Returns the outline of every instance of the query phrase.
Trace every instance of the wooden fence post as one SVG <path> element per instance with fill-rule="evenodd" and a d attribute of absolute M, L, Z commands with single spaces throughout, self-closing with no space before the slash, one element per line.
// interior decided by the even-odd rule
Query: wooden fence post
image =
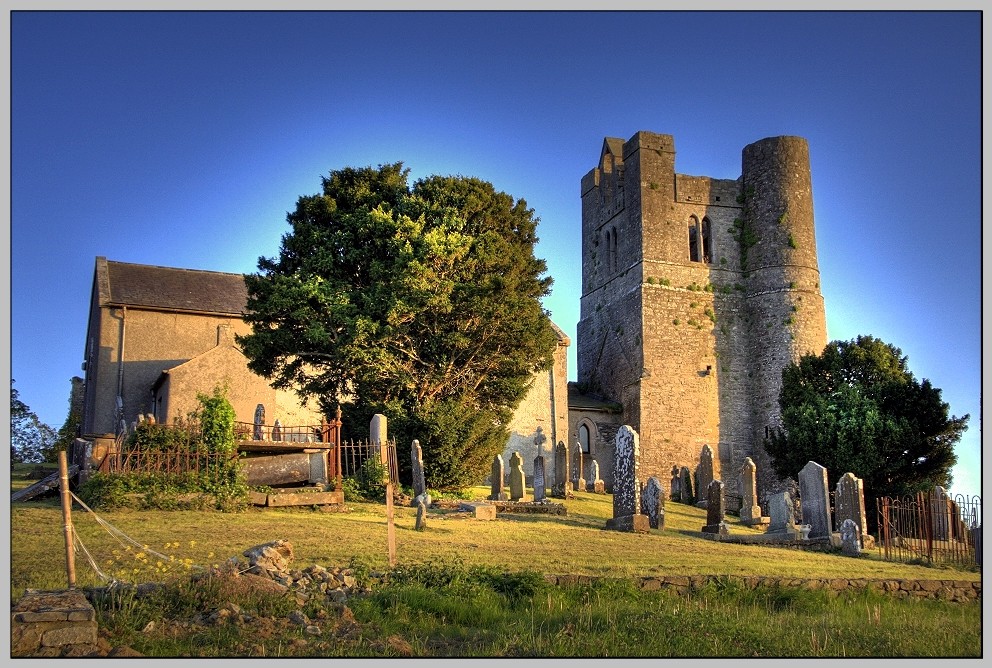
<path fill-rule="evenodd" d="M 69 590 L 75 589 L 75 578 L 73 532 L 71 521 L 71 499 L 69 486 L 67 456 L 65 451 L 59 451 L 60 486 L 62 513 L 63 517 L 66 560 L 66 570 Z"/>
<path fill-rule="evenodd" d="M 394 519 L 393 488 L 389 467 L 388 448 L 388 444 L 380 444 L 380 459 L 385 465 L 385 483 L 386 505 L 388 557 L 390 569 L 396 566 L 396 545 Z"/>

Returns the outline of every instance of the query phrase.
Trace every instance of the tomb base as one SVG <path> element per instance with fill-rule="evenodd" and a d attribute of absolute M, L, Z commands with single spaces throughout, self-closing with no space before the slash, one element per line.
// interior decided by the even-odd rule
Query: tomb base
<path fill-rule="evenodd" d="M 606 521 L 606 529 L 626 532 L 645 533 L 649 533 L 651 528 L 648 516 L 641 514 L 630 515 L 611 518 Z"/>

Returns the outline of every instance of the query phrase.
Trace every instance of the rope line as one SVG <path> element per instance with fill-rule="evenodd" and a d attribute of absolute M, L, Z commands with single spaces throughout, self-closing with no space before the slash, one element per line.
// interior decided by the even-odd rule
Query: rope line
<path fill-rule="evenodd" d="M 83 543 L 77 532 L 73 531 L 73 546 L 76 554 L 82 551 L 90 565 L 102 581 L 112 584 L 117 583 L 117 579 L 102 572 L 92 555 Z"/>
<path fill-rule="evenodd" d="M 70 490 L 70 494 L 75 501 L 79 503 L 82 508 L 92 514 L 97 523 L 101 526 L 122 545 L 129 544 L 161 559 L 167 562 L 174 561 L 174 557 L 162 554 L 135 540 L 102 518 L 94 511 L 90 508 L 74 493 Z M 204 566 L 196 564 L 189 564 L 190 569 L 207 570 Z"/>

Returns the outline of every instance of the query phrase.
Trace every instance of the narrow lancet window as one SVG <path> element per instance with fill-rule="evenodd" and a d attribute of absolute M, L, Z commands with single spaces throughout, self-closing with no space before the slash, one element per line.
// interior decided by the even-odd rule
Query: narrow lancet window
<path fill-rule="evenodd" d="M 692 262 L 700 262 L 699 233 L 699 227 L 698 222 L 694 217 L 690 219 L 689 226 L 688 242 L 689 248 L 689 260 Z"/>

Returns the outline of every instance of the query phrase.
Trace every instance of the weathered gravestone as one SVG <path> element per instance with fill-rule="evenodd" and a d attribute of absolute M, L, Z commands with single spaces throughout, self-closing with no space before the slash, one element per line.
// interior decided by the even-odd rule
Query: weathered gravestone
<path fill-rule="evenodd" d="M 505 501 L 507 498 L 504 488 L 504 462 L 501 454 L 494 455 L 491 471 L 491 493 L 488 498 L 491 500 Z"/>
<path fill-rule="evenodd" d="M 564 443 L 560 441 L 555 445 L 554 452 L 554 479 L 551 491 L 551 495 L 556 498 L 568 498 L 568 450 Z"/>
<path fill-rule="evenodd" d="M 724 494 L 724 485 L 722 481 L 718 480 L 711 480 L 707 488 L 707 524 L 702 527 L 703 533 L 710 533 L 721 534 L 721 524 L 724 520 L 725 509 Z"/>
<path fill-rule="evenodd" d="M 858 527 L 862 541 L 867 533 L 867 528 L 863 486 L 863 481 L 850 472 L 846 472 L 837 482 L 835 493 L 835 525 L 838 532 L 846 519 L 851 519 Z"/>
<path fill-rule="evenodd" d="M 545 460 L 543 456 L 539 455 L 534 459 L 534 474 L 533 479 L 534 497 L 534 501 L 541 501 L 546 498 L 545 479 Z"/>
<path fill-rule="evenodd" d="M 511 456 L 510 461 L 509 481 L 510 493 L 510 501 L 517 502 L 526 500 L 525 489 L 525 474 L 523 468 L 523 460 L 519 453 L 515 451 Z"/>
<path fill-rule="evenodd" d="M 419 501 L 417 504 L 417 511 L 415 529 L 419 531 L 427 528 L 427 507 L 423 501 Z"/>
<path fill-rule="evenodd" d="M 659 479 L 653 476 L 648 478 L 647 482 L 641 492 L 641 513 L 647 516 L 650 528 L 659 529 L 664 529 L 665 499 L 665 494 L 664 489 Z"/>
<path fill-rule="evenodd" d="M 387 444 L 387 419 L 385 415 L 379 414 L 375 414 L 370 421 L 370 444 L 380 446 Z"/>
<path fill-rule="evenodd" d="M 587 491 L 601 494 L 605 493 L 605 483 L 599 476 L 599 463 L 595 460 L 590 460 L 589 465 L 589 477 L 587 483 Z"/>
<path fill-rule="evenodd" d="M 705 444 L 702 448 L 696 470 L 696 483 L 697 496 L 703 498 L 697 498 L 696 505 L 703 508 L 707 507 L 708 502 L 707 491 L 711 482 L 714 480 L 713 459 L 713 451 L 709 445 Z"/>
<path fill-rule="evenodd" d="M 576 491 L 586 491 L 586 481 L 584 477 L 584 466 L 583 453 L 581 445 L 582 444 L 576 443 L 575 448 L 575 452 L 573 482 L 573 489 Z"/>
<path fill-rule="evenodd" d="M 811 460 L 799 473 L 800 496 L 802 512 L 802 522 L 811 526 L 808 538 L 830 538 L 832 527 L 830 519 L 828 481 L 827 483 L 827 469 Z"/>
<path fill-rule="evenodd" d="M 787 534 L 791 536 L 795 534 L 795 509 L 793 501 L 788 492 L 783 492 L 770 496 L 768 501 L 769 507 L 770 522 L 766 533 L 773 534 Z"/>
<path fill-rule="evenodd" d="M 673 466 L 671 473 L 671 493 L 670 497 L 672 501 L 681 501 L 681 480 L 679 466 Z"/>
<path fill-rule="evenodd" d="M 740 485 L 742 504 L 739 513 L 741 523 L 748 525 L 761 524 L 763 519 L 760 507 L 757 502 L 756 479 L 756 467 L 751 457 L 746 457 L 740 471 Z"/>
<path fill-rule="evenodd" d="M 681 480 L 680 484 L 681 498 L 681 502 L 690 505 L 694 503 L 694 492 L 692 482 L 693 477 L 688 467 L 684 466 L 680 468 L 680 474 Z"/>
<path fill-rule="evenodd" d="M 849 556 L 859 556 L 861 553 L 861 545 L 860 530 L 854 520 L 849 518 L 844 520 L 840 528 L 841 540 L 842 553 Z"/>
<path fill-rule="evenodd" d="M 426 498 L 426 487 L 425 474 L 423 466 L 422 450 L 418 440 L 412 440 L 411 451 L 411 463 L 413 483 L 413 490 L 414 498 L 411 505 L 417 505 L 417 498 Z"/>
<path fill-rule="evenodd" d="M 621 531 L 646 533 L 650 531 L 650 525 L 647 517 L 640 512 L 640 484 L 638 479 L 639 459 L 639 451 L 638 434 L 628 425 L 622 425 L 616 435 L 613 492 L 613 518 L 606 521 L 606 528 Z"/>

